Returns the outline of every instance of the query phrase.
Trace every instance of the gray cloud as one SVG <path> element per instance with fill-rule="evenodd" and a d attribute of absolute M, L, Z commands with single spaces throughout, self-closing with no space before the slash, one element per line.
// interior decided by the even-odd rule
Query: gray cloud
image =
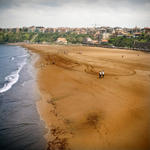
<path fill-rule="evenodd" d="M 94 0 L 0 0 L 0 21 L 1 19 L 0 25 L 1 27 L 10 26 L 20 26 L 33 25 L 56 26 L 86 26 L 97 23 L 97 24 L 113 26 L 117 25 L 126 26 L 136 26 L 134 25 L 143 26 L 150 26 L 150 0 Z"/>
<path fill-rule="evenodd" d="M 116 6 L 120 6 L 124 4 L 124 5 L 132 7 L 135 6 L 142 6 L 147 3 L 150 3 L 150 0 L 118 0 L 120 1 L 116 0 L 0 0 L 0 7 L 2 8 L 6 8 L 19 6 L 26 5 L 43 5 L 51 7 L 58 7 L 64 5 L 69 5 L 76 4 L 80 6 L 80 4 L 89 5 L 101 5 L 105 6 L 104 5 L 109 7 Z"/>

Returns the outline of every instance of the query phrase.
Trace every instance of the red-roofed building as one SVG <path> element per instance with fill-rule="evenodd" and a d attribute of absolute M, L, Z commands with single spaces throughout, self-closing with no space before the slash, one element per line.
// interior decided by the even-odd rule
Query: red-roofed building
<path fill-rule="evenodd" d="M 105 44 L 108 43 L 108 40 L 102 39 L 101 42 L 101 44 Z"/>
<path fill-rule="evenodd" d="M 144 33 L 149 34 L 150 34 L 150 27 L 146 27 L 143 29 Z"/>
<path fill-rule="evenodd" d="M 137 32 L 133 34 L 135 35 L 133 36 L 137 37 L 141 35 L 143 33 L 139 32 Z"/>

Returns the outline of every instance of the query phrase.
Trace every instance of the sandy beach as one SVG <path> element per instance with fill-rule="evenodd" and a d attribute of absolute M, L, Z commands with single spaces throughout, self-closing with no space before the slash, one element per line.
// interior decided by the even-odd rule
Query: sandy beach
<path fill-rule="evenodd" d="M 134 150 L 146 150 L 150 149 L 150 99 L 150 53 L 146 53 L 139 51 L 113 49 L 81 46 L 67 46 L 30 44 L 32 45 L 23 45 L 33 52 L 38 54 L 40 57 L 35 65 L 38 71 L 37 80 L 41 96 L 41 98 L 37 103 L 38 110 L 48 129 L 46 136 L 48 143 L 47 150 Z M 100 79 L 98 77 L 98 71 L 105 70 L 105 77 Z"/>

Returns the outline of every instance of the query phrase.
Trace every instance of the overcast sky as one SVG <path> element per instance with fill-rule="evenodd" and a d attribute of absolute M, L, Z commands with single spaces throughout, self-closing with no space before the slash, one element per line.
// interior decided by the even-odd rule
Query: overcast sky
<path fill-rule="evenodd" d="M 55 27 L 87 27 L 94 26 L 95 23 L 98 26 L 108 26 L 115 27 L 113 26 L 130 27 L 136 27 L 134 26 L 143 27 L 150 27 L 150 0 L 0 0 L 0 27 L 18 27 L 29 26 L 36 25 L 34 26 Z"/>

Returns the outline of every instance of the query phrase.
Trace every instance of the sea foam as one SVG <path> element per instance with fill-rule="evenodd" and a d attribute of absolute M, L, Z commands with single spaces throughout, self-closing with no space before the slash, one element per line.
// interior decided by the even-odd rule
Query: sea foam
<path fill-rule="evenodd" d="M 17 82 L 19 79 L 19 74 L 23 67 L 26 63 L 26 61 L 24 61 L 24 62 L 20 64 L 17 70 L 12 72 L 11 74 L 5 77 L 5 83 L 3 87 L 1 88 L 0 89 L 0 93 L 3 93 L 9 90 L 9 88 L 10 90 L 12 86 L 16 83 L 17 83 Z"/>

